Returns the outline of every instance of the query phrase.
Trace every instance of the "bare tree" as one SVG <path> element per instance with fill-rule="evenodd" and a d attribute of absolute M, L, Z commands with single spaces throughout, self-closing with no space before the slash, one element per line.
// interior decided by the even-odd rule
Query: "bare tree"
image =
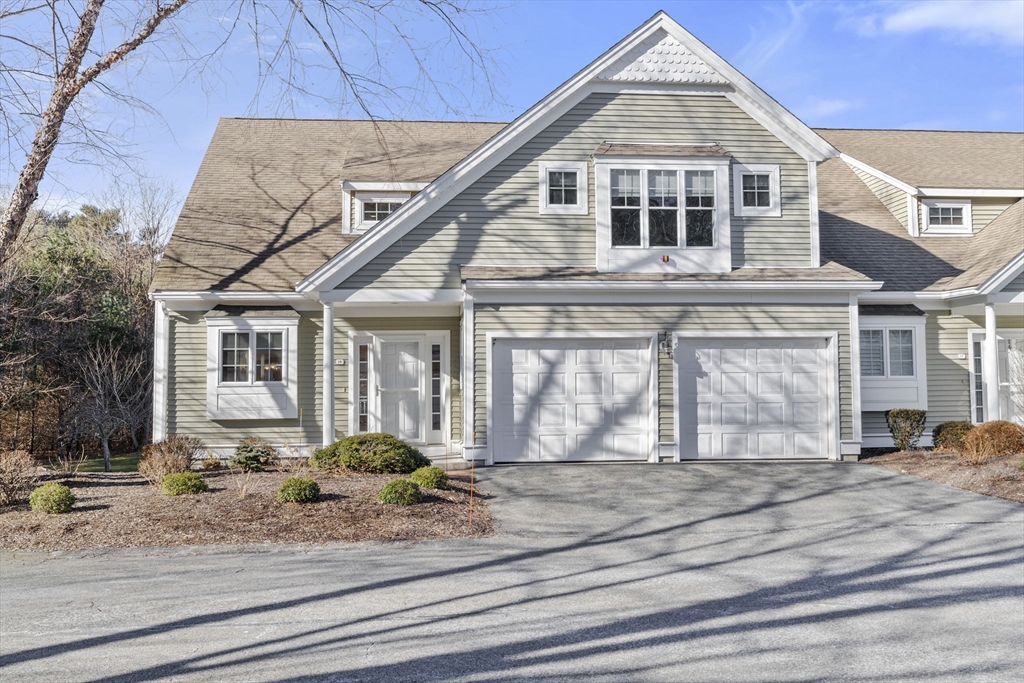
<path fill-rule="evenodd" d="M 104 159 L 126 162 L 123 122 L 139 112 L 155 113 L 135 92 L 132 78 L 114 79 L 119 67 L 145 72 L 149 55 L 176 69 L 177 78 L 207 78 L 231 41 L 244 38 L 255 46 L 256 89 L 251 109 L 258 114 L 263 101 L 288 110 L 299 100 L 317 99 L 337 110 L 371 118 L 406 111 L 427 98 L 453 113 L 493 97 L 492 58 L 473 39 L 473 18 L 486 10 L 469 0 L 204 0 L 153 0 L 114 4 L 103 0 L 0 0 L 0 39 L 6 47 L 0 53 L 0 115 L 7 137 L 0 142 L 0 158 L 14 159 L 18 151 L 26 155 L 0 219 L 0 266 L 10 259 L 49 164 L 60 144 L 81 155 L 75 160 Z M 88 94 L 127 107 L 127 116 L 101 122 L 88 104 Z M 350 57 L 353 41 L 361 47 L 365 57 Z"/>
<path fill-rule="evenodd" d="M 111 456 L 110 441 L 120 430 L 139 426 L 140 406 L 148 403 L 147 399 L 149 384 L 147 377 L 149 365 L 143 355 L 127 353 L 113 343 L 90 347 L 79 360 L 79 374 L 85 393 L 79 407 L 80 414 L 102 446 L 105 471 L 111 471 Z"/>
<path fill-rule="evenodd" d="M 1009 339 L 1007 343 L 1008 397 L 1008 419 L 1024 426 L 1024 339 Z"/>

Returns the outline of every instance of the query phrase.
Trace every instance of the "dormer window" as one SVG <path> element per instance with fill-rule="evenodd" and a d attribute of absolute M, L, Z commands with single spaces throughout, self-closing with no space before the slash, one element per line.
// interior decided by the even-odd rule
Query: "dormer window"
<path fill-rule="evenodd" d="M 424 182 L 404 182 L 344 181 L 342 185 L 343 223 L 343 233 L 361 233 L 387 218 L 425 186 Z"/>
<path fill-rule="evenodd" d="M 587 177 L 589 165 L 585 162 L 559 161 L 542 161 L 538 163 L 539 179 L 538 203 L 539 213 L 543 215 L 587 215 L 589 202 Z"/>
<path fill-rule="evenodd" d="M 973 234 L 971 212 L 971 200 L 950 199 L 948 200 L 922 200 L 924 229 L 921 234 L 935 236 L 968 236 Z"/>
<path fill-rule="evenodd" d="M 729 196 L 729 156 L 717 146 L 699 146 L 605 143 L 595 155 L 598 270 L 604 272 L 728 272 L 731 268 L 729 213 L 719 211 L 721 200 Z"/>
<path fill-rule="evenodd" d="M 780 169 L 779 165 L 754 164 L 733 164 L 733 214 L 738 217 L 781 217 L 780 188 Z"/>

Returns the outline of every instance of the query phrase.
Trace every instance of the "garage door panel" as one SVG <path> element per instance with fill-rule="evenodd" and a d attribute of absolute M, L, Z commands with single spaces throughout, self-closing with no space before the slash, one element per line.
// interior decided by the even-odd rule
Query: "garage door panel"
<path fill-rule="evenodd" d="M 814 458 L 828 455 L 828 358 L 825 339 L 727 339 L 690 342 L 680 341 L 677 347 L 677 416 L 680 438 L 680 456 L 684 458 Z"/>
<path fill-rule="evenodd" d="M 646 460 L 649 456 L 651 420 L 649 401 L 650 363 L 649 342 L 643 339 L 613 340 L 608 339 L 564 340 L 496 340 L 492 357 L 492 402 L 496 409 L 493 415 L 495 441 L 492 447 L 496 461 L 615 460 Z"/>

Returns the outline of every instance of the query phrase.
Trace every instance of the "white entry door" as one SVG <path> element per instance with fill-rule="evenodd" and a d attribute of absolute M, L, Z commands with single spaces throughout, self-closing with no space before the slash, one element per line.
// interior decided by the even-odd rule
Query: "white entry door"
<path fill-rule="evenodd" d="M 674 354 L 677 367 L 677 413 L 680 457 L 684 459 L 705 458 L 822 458 L 830 455 L 829 428 L 829 366 L 826 340 L 754 339 L 680 340 Z"/>
<path fill-rule="evenodd" d="M 496 462 L 598 460 L 615 461 L 648 460 L 651 448 L 650 367 L 650 339 L 501 339 L 494 342 L 492 353 L 492 453 Z"/>
<path fill-rule="evenodd" d="M 422 345 L 420 340 L 378 338 L 376 346 L 377 391 L 380 407 L 381 430 L 406 441 L 423 442 L 422 397 L 423 372 Z"/>

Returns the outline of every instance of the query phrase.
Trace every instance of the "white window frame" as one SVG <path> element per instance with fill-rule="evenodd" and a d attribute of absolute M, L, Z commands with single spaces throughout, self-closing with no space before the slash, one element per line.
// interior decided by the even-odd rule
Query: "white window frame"
<path fill-rule="evenodd" d="M 986 405 L 987 391 L 987 384 L 984 378 L 984 344 L 986 333 L 984 329 L 974 329 L 968 331 L 967 360 L 968 368 L 968 381 L 970 404 L 970 421 L 977 425 L 989 420 L 1003 419 L 1002 415 L 994 417 L 990 415 L 990 408 Z M 1024 333 L 1020 329 L 998 328 L 996 333 L 997 339 L 1024 339 Z M 981 365 L 980 372 L 975 370 L 974 342 L 982 343 L 982 350 L 980 358 Z M 1003 409 L 1003 387 L 1009 380 L 1000 373 L 999 377 L 1000 393 L 1000 408 Z M 982 400 L 979 406 L 975 385 L 980 380 L 981 384 Z M 984 419 L 980 421 L 976 418 L 978 408 L 982 409 Z"/>
<path fill-rule="evenodd" d="M 377 222 L 363 224 L 362 217 L 362 207 L 357 200 L 357 194 L 360 198 L 375 195 L 401 195 L 403 204 L 425 187 L 428 183 L 420 182 L 347 181 L 343 181 L 341 185 L 342 189 L 342 233 L 347 234 L 354 234 L 363 232 Z M 363 201 L 372 201 L 367 198 Z"/>
<path fill-rule="evenodd" d="M 973 236 L 972 204 L 970 199 L 921 199 L 922 209 L 921 232 L 922 236 Z M 959 226 L 930 225 L 930 208 L 961 208 L 963 212 L 963 225 Z"/>
<path fill-rule="evenodd" d="M 247 318 L 236 316 L 207 319 L 207 418 L 217 420 L 291 419 L 298 417 L 297 393 L 297 354 L 298 318 Z M 244 382 L 221 382 L 222 333 L 249 333 L 249 367 L 248 380 Z M 282 379 L 278 381 L 256 381 L 255 376 L 255 334 L 265 332 L 282 332 Z"/>
<path fill-rule="evenodd" d="M 861 332 L 871 330 L 881 330 L 883 335 L 883 376 L 867 376 L 861 374 L 861 366 L 856 368 L 861 384 L 861 406 L 863 411 L 884 411 L 895 408 L 927 409 L 926 316 L 860 316 L 856 342 L 859 350 Z M 908 330 L 912 331 L 913 374 L 906 376 L 892 376 L 890 372 L 889 331 Z"/>
<path fill-rule="evenodd" d="M 589 166 L 588 162 L 560 161 L 540 161 L 538 165 L 539 181 L 539 190 L 538 201 L 539 213 L 543 215 L 587 215 L 589 210 L 589 201 L 588 184 Z M 577 203 L 573 205 L 553 205 L 548 203 L 549 196 L 548 191 L 549 179 L 548 172 L 575 172 L 577 177 Z"/>
<path fill-rule="evenodd" d="M 728 209 L 730 177 L 728 157 L 710 158 L 599 156 L 595 158 L 596 193 L 595 198 L 595 215 L 597 251 L 596 258 L 598 272 L 647 272 L 720 273 L 729 272 L 732 267 L 731 240 L 731 213 Z M 611 201 L 610 172 L 614 170 L 660 171 L 665 170 L 678 172 L 680 232 L 685 231 L 685 219 L 681 216 L 685 210 L 685 171 L 713 171 L 715 175 L 714 247 L 668 247 L 612 246 L 611 233 Z M 649 191 L 642 181 L 642 193 Z M 644 227 L 646 218 L 642 218 L 642 241 Z M 640 206 L 643 213 L 645 200 Z M 686 242 L 681 236 L 680 243 Z"/>
<path fill-rule="evenodd" d="M 780 181 L 781 174 L 779 165 L 763 164 L 741 164 L 737 163 L 732 166 L 733 213 L 737 217 L 782 217 Z M 747 207 L 743 206 L 742 178 L 746 175 L 769 175 L 770 206 L 766 207 Z"/>
<path fill-rule="evenodd" d="M 411 197 L 410 193 L 387 192 L 356 192 L 354 198 L 353 231 L 359 233 L 364 232 L 371 227 L 377 224 L 380 220 L 364 220 L 363 213 L 365 204 L 378 202 L 382 202 L 403 204 L 408 201 Z"/>

